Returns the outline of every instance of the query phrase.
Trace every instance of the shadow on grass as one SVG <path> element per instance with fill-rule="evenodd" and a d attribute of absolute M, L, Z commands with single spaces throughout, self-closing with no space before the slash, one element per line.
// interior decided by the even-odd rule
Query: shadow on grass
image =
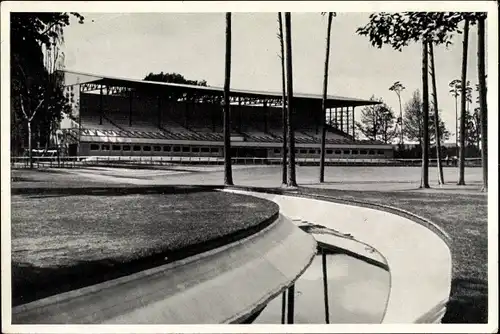
<path fill-rule="evenodd" d="M 39 197 L 67 196 L 76 195 L 103 196 L 114 196 L 140 194 L 140 195 L 153 194 L 183 194 L 199 192 L 210 192 L 220 188 L 222 188 L 217 186 L 190 186 L 186 185 L 178 186 L 167 186 L 163 185 L 157 186 L 139 186 L 124 184 L 126 185 L 114 185 L 105 186 L 73 187 L 68 187 L 64 188 L 60 187 L 43 187 L 11 188 L 11 195 L 27 195 Z"/>
<path fill-rule="evenodd" d="M 488 286 L 486 281 L 480 279 L 468 278 L 456 278 L 452 280 L 451 288 L 450 299 L 447 305 L 447 310 L 442 320 L 442 323 L 488 323 Z"/>
<path fill-rule="evenodd" d="M 11 182 L 40 182 L 40 180 L 37 180 L 33 178 L 27 177 L 20 177 L 14 176 L 12 177 L 11 178 Z"/>

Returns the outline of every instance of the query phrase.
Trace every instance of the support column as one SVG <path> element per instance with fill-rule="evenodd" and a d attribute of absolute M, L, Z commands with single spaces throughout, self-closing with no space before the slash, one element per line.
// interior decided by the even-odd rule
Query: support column
<path fill-rule="evenodd" d="M 161 97 L 159 94 L 157 97 L 157 109 L 158 115 L 157 113 L 158 121 L 158 128 L 160 128 L 162 127 L 161 122 L 162 122 L 161 111 Z"/>
<path fill-rule="evenodd" d="M 242 119 L 243 111 L 241 107 L 241 97 L 238 98 L 239 115 L 238 131 L 241 132 L 242 128 Z"/>
<path fill-rule="evenodd" d="M 338 129 L 338 109 L 339 108 L 335 107 L 335 128 Z"/>
<path fill-rule="evenodd" d="M 109 111 L 109 104 L 110 106 L 109 100 L 110 90 L 109 86 L 106 86 L 106 97 L 105 102 L 106 108 L 104 108 L 104 110 Z"/>
<path fill-rule="evenodd" d="M 349 134 L 349 129 L 350 131 L 349 124 L 349 107 L 347 107 L 346 110 L 346 132 L 348 136 Z"/>
<path fill-rule="evenodd" d="M 268 126 L 267 107 L 267 101 L 265 100 L 263 101 L 264 115 L 264 132 L 267 133 L 268 131 Z"/>
<path fill-rule="evenodd" d="M 216 104 L 216 98 L 213 97 L 211 101 L 210 108 L 211 117 L 212 123 L 212 131 L 215 132 L 216 123 L 215 114 L 215 109 L 214 105 Z"/>
<path fill-rule="evenodd" d="M 133 97 L 133 91 L 131 90 L 129 90 L 129 126 L 132 126 L 132 113 Z"/>
<path fill-rule="evenodd" d="M 345 108 L 341 107 L 340 116 L 340 127 L 341 131 L 344 131 L 344 127 L 343 118 L 344 109 Z"/>
<path fill-rule="evenodd" d="M 188 121 L 188 105 L 189 103 L 188 98 L 186 98 L 184 104 L 185 102 L 184 115 L 184 127 L 186 127 L 187 129 Z"/>
<path fill-rule="evenodd" d="M 102 125 L 103 119 L 103 87 L 101 84 L 100 89 L 100 102 L 99 109 L 100 107 L 99 114 L 100 116 L 99 121 L 99 125 Z"/>
<path fill-rule="evenodd" d="M 355 107 L 352 107 L 352 136 L 354 140 L 355 138 Z"/>

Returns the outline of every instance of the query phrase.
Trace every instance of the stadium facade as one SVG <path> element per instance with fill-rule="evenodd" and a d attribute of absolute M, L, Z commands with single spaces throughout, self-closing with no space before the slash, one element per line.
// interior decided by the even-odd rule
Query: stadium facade
<path fill-rule="evenodd" d="M 88 74 L 64 70 L 65 92 L 72 102 L 72 114 L 62 122 L 60 145 L 69 156 L 174 156 L 223 157 L 223 88 L 136 80 Z M 374 104 L 379 102 L 333 96 L 327 96 L 327 114 L 323 115 L 321 109 L 321 95 L 293 94 L 296 107 L 293 112 L 296 158 L 318 158 L 320 150 L 321 126 L 324 121 L 327 127 L 326 148 L 326 159 L 376 159 L 393 158 L 393 149 L 391 145 L 376 141 L 356 140 L 354 116 L 356 107 Z M 236 90 L 231 90 L 230 97 L 232 156 L 236 158 L 278 158 L 282 156 L 282 93 Z"/>

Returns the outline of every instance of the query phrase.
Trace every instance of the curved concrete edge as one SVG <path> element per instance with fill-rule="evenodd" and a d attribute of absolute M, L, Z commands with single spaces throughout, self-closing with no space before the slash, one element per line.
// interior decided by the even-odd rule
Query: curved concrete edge
<path fill-rule="evenodd" d="M 452 239 L 446 231 L 436 224 L 428 219 L 403 209 L 394 207 L 389 205 L 382 204 L 376 203 L 370 203 L 362 201 L 354 200 L 349 200 L 341 199 L 336 197 L 323 195 L 306 195 L 309 197 L 319 199 L 324 199 L 338 203 L 343 204 L 362 206 L 363 207 L 376 209 L 399 215 L 410 219 L 426 227 L 431 230 L 436 234 L 441 237 L 446 244 L 451 248 Z"/>
<path fill-rule="evenodd" d="M 425 314 L 423 315 L 415 321 L 415 323 L 420 324 L 441 323 L 441 321 L 445 314 L 447 309 L 446 307 L 448 302 L 448 298 L 439 303 Z"/>
<path fill-rule="evenodd" d="M 313 237 L 296 227 L 291 221 L 280 215 L 274 223 L 253 235 L 216 249 L 179 261 L 117 279 L 19 306 L 12 309 L 12 324 L 190 324 L 203 323 L 207 324 L 230 323 L 243 321 L 257 311 L 294 282 L 311 263 L 316 253 L 316 242 Z"/>
<path fill-rule="evenodd" d="M 347 204 L 344 199 L 341 203 L 324 199 L 309 198 L 298 194 L 288 194 L 282 195 L 234 189 L 226 190 L 272 200 L 280 205 L 280 212 L 290 217 L 297 217 L 353 235 L 356 239 L 373 247 L 387 260 L 391 279 L 390 294 L 383 323 L 391 324 L 440 322 L 445 310 L 445 305 L 448 300 L 451 287 L 451 254 L 446 237 L 418 219 L 413 220 L 386 210 L 370 208 L 357 203 Z"/>

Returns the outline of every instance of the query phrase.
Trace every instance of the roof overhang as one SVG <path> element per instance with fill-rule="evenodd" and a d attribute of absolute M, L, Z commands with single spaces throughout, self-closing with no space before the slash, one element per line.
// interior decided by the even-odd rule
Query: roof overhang
<path fill-rule="evenodd" d="M 225 90 L 221 87 L 191 85 L 150 81 L 105 76 L 64 70 L 65 86 L 71 86 L 81 84 L 86 84 L 100 86 L 121 87 L 151 94 L 166 94 L 174 92 L 180 94 L 185 94 L 195 96 L 205 96 L 222 97 Z M 327 108 L 353 107 L 380 104 L 382 102 L 346 97 L 327 95 Z M 272 92 L 232 89 L 229 94 L 233 97 L 237 97 L 245 99 L 268 100 L 281 101 L 282 97 L 282 92 Z M 315 94 L 294 93 L 294 99 L 297 103 L 314 104 L 320 104 L 323 96 Z"/>

